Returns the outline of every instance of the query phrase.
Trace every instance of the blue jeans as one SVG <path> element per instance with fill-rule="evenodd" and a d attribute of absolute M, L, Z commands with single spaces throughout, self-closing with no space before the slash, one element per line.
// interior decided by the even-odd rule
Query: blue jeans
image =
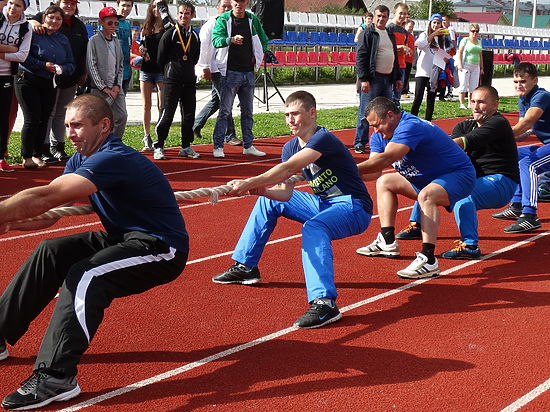
<path fill-rule="evenodd" d="M 360 93 L 360 102 L 358 112 L 358 116 L 356 128 L 356 136 L 354 142 L 354 147 L 367 144 L 369 139 L 368 133 L 369 131 L 369 124 L 365 117 L 365 109 L 369 102 L 376 97 L 381 96 L 391 99 L 392 97 L 392 74 L 385 75 L 376 73 L 373 79 L 371 80 L 369 92 L 365 93 L 361 90 Z"/>
<path fill-rule="evenodd" d="M 360 201 L 348 195 L 344 195 L 324 200 L 315 195 L 295 190 L 290 200 L 286 202 L 276 201 L 263 197 L 259 197 L 251 213 L 233 254 L 232 259 L 249 267 L 257 266 L 266 244 L 277 223 L 280 216 L 302 223 L 302 262 L 306 283 L 308 302 L 324 297 L 336 300 L 337 294 L 334 279 L 333 256 L 332 252 L 331 241 L 344 238 L 364 232 L 370 223 L 371 216 L 363 207 Z"/>
<path fill-rule="evenodd" d="M 518 148 L 518 155 L 520 174 L 520 185 L 518 185 L 511 202 L 522 203 L 522 213 L 536 214 L 538 197 L 537 187 L 538 185 L 538 175 L 550 171 L 550 144 L 543 146 L 524 146 Z"/>
<path fill-rule="evenodd" d="M 220 89 L 222 76 L 220 72 L 212 73 L 212 91 L 210 100 L 196 116 L 193 128 L 194 131 L 200 131 L 204 126 L 209 118 L 219 109 L 220 103 Z M 235 132 L 233 117 L 231 116 L 228 121 L 228 128 L 225 135 L 225 140 L 226 142 L 236 137 Z"/>
<path fill-rule="evenodd" d="M 462 241 L 469 245 L 477 245 L 479 241 L 477 211 L 485 209 L 496 209 L 505 206 L 510 200 L 518 184 L 508 177 L 499 174 L 495 174 L 477 178 L 474 189 L 470 195 L 456 202 L 453 209 L 455 220 L 459 229 Z M 419 202 L 415 202 L 411 215 L 410 221 L 419 222 L 421 221 Z"/>
<path fill-rule="evenodd" d="M 392 91 L 392 99 L 398 108 L 400 107 L 401 90 L 397 91 L 395 87 L 396 86 L 393 86 Z M 404 85 L 405 75 L 406 68 L 399 68 L 399 78 L 402 82 L 403 86 Z"/>
<path fill-rule="evenodd" d="M 232 120 L 232 109 L 235 98 L 235 95 L 239 97 L 241 116 L 241 125 L 243 145 L 245 149 L 251 147 L 254 137 L 252 132 L 253 122 L 253 105 L 255 80 L 253 71 L 247 72 L 240 72 L 227 70 L 226 76 L 222 76 L 220 91 L 221 89 L 220 107 L 213 135 L 214 144 L 214 148 L 223 148 L 225 135 L 228 128 L 230 117 Z"/>

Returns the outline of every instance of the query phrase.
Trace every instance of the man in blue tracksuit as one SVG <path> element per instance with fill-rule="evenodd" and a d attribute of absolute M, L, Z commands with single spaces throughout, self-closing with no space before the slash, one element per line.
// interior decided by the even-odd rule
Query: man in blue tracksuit
<path fill-rule="evenodd" d="M 536 66 L 530 63 L 521 63 L 514 69 L 514 85 L 516 92 L 519 96 L 519 103 L 520 121 L 512 128 L 517 142 L 526 138 L 530 129 L 544 145 L 540 146 L 524 146 L 518 148 L 518 152 L 520 175 L 520 182 L 509 206 L 500 212 L 493 215 L 493 218 L 515 220 L 517 221 L 503 230 L 507 233 L 518 233 L 532 231 L 542 226 L 536 214 L 538 198 L 537 188 L 539 175 L 550 170 L 550 93 L 537 85 L 538 77 Z"/>
<path fill-rule="evenodd" d="M 295 137 L 284 145 L 282 153 L 282 163 L 255 177 L 229 182 L 233 187 L 231 195 L 253 194 L 259 197 L 233 253 L 234 265 L 224 272 L 213 277 L 214 283 L 229 284 L 253 284 L 261 281 L 258 264 L 264 248 L 280 216 L 302 223 L 302 262 L 310 307 L 294 324 L 301 328 L 316 328 L 340 319 L 341 315 L 335 303 L 337 295 L 335 284 L 331 241 L 362 233 L 368 227 L 372 214 L 372 202 L 354 161 L 349 151 L 341 141 L 324 128 L 317 126 L 315 98 L 309 92 L 299 91 L 287 96 L 285 114 L 287 123 Z M 285 182 L 290 176 L 301 171 L 315 194 L 294 190 L 294 184 Z"/>

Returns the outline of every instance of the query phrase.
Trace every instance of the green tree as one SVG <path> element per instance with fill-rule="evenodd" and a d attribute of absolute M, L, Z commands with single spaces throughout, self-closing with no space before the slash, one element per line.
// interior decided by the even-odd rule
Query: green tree
<path fill-rule="evenodd" d="M 410 14 L 413 19 L 422 19 L 424 20 L 429 19 L 429 0 L 419 0 L 421 1 L 410 6 Z M 432 0 L 432 14 L 437 13 L 444 15 L 454 15 L 454 3 L 450 0 Z"/>

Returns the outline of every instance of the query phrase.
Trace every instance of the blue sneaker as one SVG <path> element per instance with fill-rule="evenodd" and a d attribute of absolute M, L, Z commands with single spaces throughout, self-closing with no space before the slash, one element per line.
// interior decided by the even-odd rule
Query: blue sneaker
<path fill-rule="evenodd" d="M 443 253 L 440 257 L 447 259 L 468 259 L 472 260 L 481 258 L 481 253 L 480 248 L 476 245 L 475 249 L 469 248 L 467 244 L 459 240 L 455 241 L 456 246 L 452 249 Z"/>

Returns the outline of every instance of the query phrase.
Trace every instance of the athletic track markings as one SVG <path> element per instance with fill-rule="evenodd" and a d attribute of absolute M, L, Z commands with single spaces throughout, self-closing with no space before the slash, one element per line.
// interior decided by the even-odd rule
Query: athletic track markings
<path fill-rule="evenodd" d="M 292 326 L 248 342 L 220 352 L 183 366 L 123 387 L 60 410 L 60 412 L 71 412 L 95 405 L 104 401 L 176 376 L 236 353 L 275 339 L 298 330 L 297 326 Z M 471 260 L 453 267 L 441 272 L 440 276 L 444 276 L 489 259 L 534 241 L 550 234 L 550 230 L 482 256 L 479 260 Z M 350 305 L 340 309 L 342 313 L 358 308 L 423 284 L 437 278 L 420 279 Z M 501 411 L 502 412 L 512 412 L 517 410 L 545 392 L 550 388 L 550 379 L 545 382 Z M 293 239 L 302 235 L 297 235 L 271 242 L 267 244 Z M 205 258 L 188 262 L 188 264 L 200 262 L 209 258 Z M 216 258 L 231 253 L 231 252 L 211 256 L 210 258 Z"/>

